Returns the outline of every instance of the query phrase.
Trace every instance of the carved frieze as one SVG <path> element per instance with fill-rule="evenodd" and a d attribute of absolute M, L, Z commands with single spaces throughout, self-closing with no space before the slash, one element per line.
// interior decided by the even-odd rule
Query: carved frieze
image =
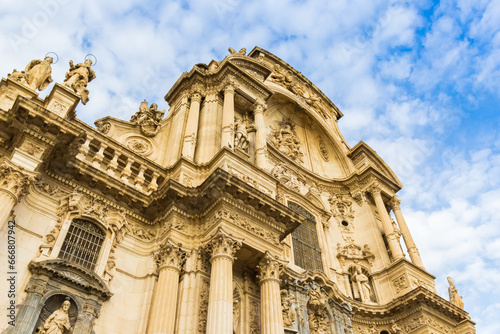
<path fill-rule="evenodd" d="M 198 325 L 198 333 L 201 334 L 205 334 L 206 332 L 207 319 L 208 311 L 209 289 L 209 280 L 207 279 L 202 279 L 201 283 L 200 292 L 200 297 Z"/>
<path fill-rule="evenodd" d="M 405 275 L 402 275 L 396 278 L 397 279 L 392 280 L 392 282 L 395 288 L 397 294 L 404 290 L 408 288 L 409 286 L 407 279 Z"/>
<path fill-rule="evenodd" d="M 308 292 L 309 299 L 307 303 L 307 311 L 309 330 L 310 334 L 324 334 L 329 333 L 328 327 L 329 325 L 329 320 L 326 306 L 327 298 L 320 289 L 319 287 L 311 287 Z"/>
<path fill-rule="evenodd" d="M 243 181 L 248 184 L 262 192 L 272 197 L 273 193 L 271 190 L 257 182 L 256 180 L 248 175 L 241 172 L 232 166 L 228 164 L 227 169 L 227 170 L 231 175 L 235 176 Z"/>
<path fill-rule="evenodd" d="M 291 120 L 287 118 L 283 118 L 281 122 L 276 122 L 270 126 L 271 131 L 268 137 L 269 141 L 282 153 L 294 162 L 296 163 L 303 164 L 304 163 L 303 154 L 301 146 L 301 141 L 295 130 L 295 124 Z"/>
<path fill-rule="evenodd" d="M 289 294 L 287 290 L 283 289 L 281 291 L 281 296 L 282 312 L 284 327 L 289 328 L 293 328 L 293 324 L 296 320 L 296 314 L 293 308 L 294 299 L 293 295 Z"/>
<path fill-rule="evenodd" d="M 372 264 L 375 258 L 374 254 L 370 250 L 369 246 L 366 243 L 362 249 L 359 245 L 353 243 L 349 243 L 343 246 L 339 242 L 337 245 L 337 257 L 341 263 L 345 263 L 349 261 L 355 262 L 353 261 L 366 260 L 370 264 Z"/>

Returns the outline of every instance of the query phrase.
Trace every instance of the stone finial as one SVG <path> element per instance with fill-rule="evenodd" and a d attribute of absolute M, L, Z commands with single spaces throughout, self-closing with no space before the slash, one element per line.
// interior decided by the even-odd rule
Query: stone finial
<path fill-rule="evenodd" d="M 69 61 L 70 68 L 65 77 L 63 84 L 68 87 L 72 89 L 81 97 L 82 104 L 86 104 L 89 100 L 88 96 L 90 91 L 87 88 L 87 84 L 91 81 L 96 78 L 95 73 L 91 67 L 92 65 L 92 59 L 86 59 L 83 63 L 79 63 L 75 66 L 72 60 Z"/>

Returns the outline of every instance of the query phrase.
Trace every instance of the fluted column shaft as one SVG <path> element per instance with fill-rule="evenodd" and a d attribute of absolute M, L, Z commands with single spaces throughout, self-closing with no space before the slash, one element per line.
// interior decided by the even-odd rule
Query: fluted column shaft
<path fill-rule="evenodd" d="M 280 334 L 284 333 L 283 319 L 280 290 L 280 281 L 279 277 L 282 265 L 266 251 L 266 254 L 257 267 L 260 286 L 261 300 L 261 334 Z"/>
<path fill-rule="evenodd" d="M 392 208 L 398 224 L 406 246 L 411 260 L 414 264 L 422 268 L 424 268 L 420 255 L 412 237 L 410 231 L 402 214 L 400 207 L 400 200 L 395 197 L 391 202 Z"/>
<path fill-rule="evenodd" d="M 222 119 L 222 132 L 221 145 L 228 147 L 234 147 L 234 94 L 235 90 L 234 85 L 230 84 L 225 87 L 224 92 L 223 116 Z"/>
<path fill-rule="evenodd" d="M 184 259 L 185 253 L 178 248 L 170 244 L 166 244 L 155 257 L 159 265 L 159 272 L 157 285 L 150 314 L 150 319 L 147 334 L 172 334 L 174 333 L 179 283 L 179 275 Z"/>
<path fill-rule="evenodd" d="M 256 131 L 255 144 L 256 166 L 264 169 L 267 168 L 267 147 L 265 133 L 264 113 L 265 105 L 263 102 L 258 100 L 254 105 L 254 116 Z"/>
<path fill-rule="evenodd" d="M 200 104 L 202 96 L 199 92 L 194 92 L 191 97 L 191 103 L 188 116 L 184 138 L 184 142 L 182 152 L 183 156 L 188 159 L 192 161 L 194 157 L 194 155 L 197 139 L 198 127 L 200 111 Z"/>
<path fill-rule="evenodd" d="M 233 334 L 233 284 L 232 286 L 234 253 L 241 247 L 241 243 L 220 232 L 208 243 L 207 248 L 211 256 L 211 268 L 210 285 L 207 318 L 207 323 L 206 334 Z"/>
<path fill-rule="evenodd" d="M 386 235 L 388 243 L 394 259 L 397 260 L 404 257 L 404 255 L 400 246 L 393 228 L 391 220 L 381 196 L 381 192 L 380 188 L 375 186 L 370 189 L 370 191 L 373 197 L 382 222 L 383 230 Z"/>

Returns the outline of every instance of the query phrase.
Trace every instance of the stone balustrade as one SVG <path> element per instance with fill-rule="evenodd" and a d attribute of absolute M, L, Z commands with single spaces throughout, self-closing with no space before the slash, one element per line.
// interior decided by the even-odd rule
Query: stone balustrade
<path fill-rule="evenodd" d="M 135 154 L 123 151 L 123 146 L 115 145 L 108 143 L 103 143 L 99 139 L 88 134 L 83 144 L 79 147 L 76 159 L 95 168 L 100 170 L 107 175 L 146 194 L 149 194 L 158 189 L 158 181 L 160 174 L 158 170 L 152 166 L 144 162 Z"/>

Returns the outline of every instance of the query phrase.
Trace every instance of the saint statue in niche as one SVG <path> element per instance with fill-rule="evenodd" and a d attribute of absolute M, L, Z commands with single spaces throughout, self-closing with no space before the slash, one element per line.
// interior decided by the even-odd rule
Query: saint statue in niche
<path fill-rule="evenodd" d="M 43 325 L 39 327 L 37 333 L 44 334 L 60 334 L 71 333 L 71 327 L 68 313 L 71 303 L 66 299 L 61 305 L 61 307 L 50 315 L 45 321 Z"/>

